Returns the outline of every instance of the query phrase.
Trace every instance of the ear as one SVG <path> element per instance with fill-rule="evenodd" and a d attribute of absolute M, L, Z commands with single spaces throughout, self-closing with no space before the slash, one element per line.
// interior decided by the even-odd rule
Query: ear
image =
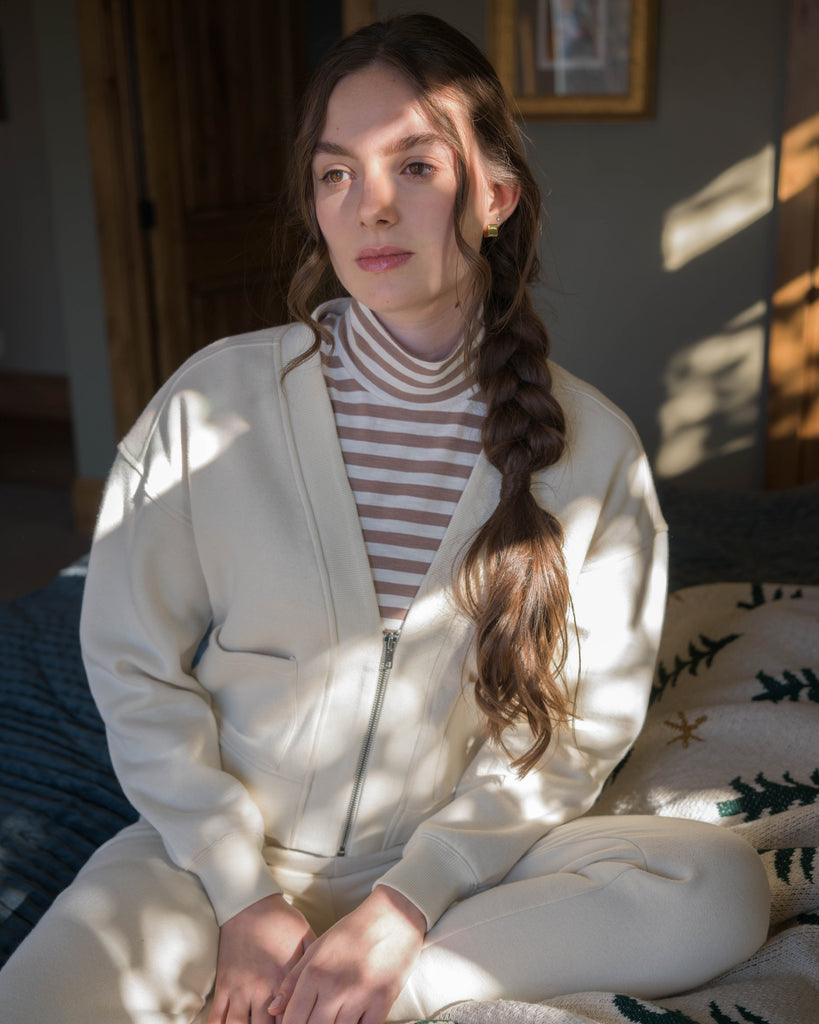
<path fill-rule="evenodd" d="M 505 222 L 512 214 L 517 206 L 520 195 L 520 187 L 498 183 L 493 183 L 490 192 L 490 201 L 488 211 L 488 217 L 489 221 Z"/>

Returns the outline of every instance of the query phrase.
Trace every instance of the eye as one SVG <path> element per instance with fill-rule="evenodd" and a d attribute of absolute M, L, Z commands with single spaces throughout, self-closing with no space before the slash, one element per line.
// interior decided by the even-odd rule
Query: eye
<path fill-rule="evenodd" d="M 340 168 L 331 168 L 320 177 L 320 181 L 333 185 L 341 184 L 349 175 L 350 173 Z"/>
<path fill-rule="evenodd" d="M 412 177 L 425 177 L 435 173 L 435 169 L 432 165 L 419 161 L 413 161 L 405 167 L 405 173 Z"/>

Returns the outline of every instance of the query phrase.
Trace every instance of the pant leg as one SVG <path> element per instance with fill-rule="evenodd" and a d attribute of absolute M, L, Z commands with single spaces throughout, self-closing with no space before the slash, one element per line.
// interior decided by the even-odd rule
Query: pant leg
<path fill-rule="evenodd" d="M 577 991 L 618 991 L 645 998 L 667 995 L 699 985 L 751 955 L 764 941 L 768 926 L 770 897 L 766 875 L 756 851 L 728 830 L 698 822 L 647 816 L 587 817 L 557 828 L 532 848 L 499 885 L 452 906 L 429 932 L 418 964 L 390 1014 L 392 1021 L 431 1017 L 450 1004 L 465 1000 L 513 999 L 534 1002 Z"/>
<path fill-rule="evenodd" d="M 121 832 L 97 851 L 65 892 L 61 894 L 0 972 L 0 1020 L 5 1024 L 91 1024 L 190 1024 L 201 1010 L 214 980 L 218 945 L 218 927 L 209 900 L 195 876 L 176 867 L 169 860 L 159 836 L 147 823 L 139 822 Z"/>

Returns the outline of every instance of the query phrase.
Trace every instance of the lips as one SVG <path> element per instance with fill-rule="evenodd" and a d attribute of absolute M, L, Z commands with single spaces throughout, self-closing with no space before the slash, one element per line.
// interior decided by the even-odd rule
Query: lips
<path fill-rule="evenodd" d="M 395 269 L 407 263 L 412 258 L 413 253 L 395 246 L 385 246 L 383 247 L 370 247 L 362 249 L 356 257 L 356 263 L 362 269 L 369 272 L 380 272 Z"/>

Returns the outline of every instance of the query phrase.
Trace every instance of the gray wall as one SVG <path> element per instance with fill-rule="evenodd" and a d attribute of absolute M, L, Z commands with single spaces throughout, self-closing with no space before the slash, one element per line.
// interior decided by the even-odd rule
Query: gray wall
<path fill-rule="evenodd" d="M 772 265 L 774 177 L 788 5 L 776 0 L 661 0 L 657 118 L 639 125 L 530 123 L 524 126 L 547 201 L 544 253 L 548 284 L 536 296 L 552 332 L 555 358 L 611 395 L 635 420 L 659 474 L 738 488 L 758 486 L 760 479 L 765 341 Z M 6 334 L 6 357 L 0 356 L 0 369 L 69 372 L 80 474 L 104 476 L 113 451 L 114 435 L 73 6 L 64 0 L 0 0 L 0 19 L 12 120 L 0 123 L 0 330 Z M 442 0 L 427 6 L 485 43 L 484 4 L 469 0 Z M 378 0 L 379 15 L 420 6 L 393 0 Z"/>
<path fill-rule="evenodd" d="M 547 209 L 543 253 L 548 285 L 538 292 L 538 305 L 551 329 L 555 359 L 599 387 L 634 418 L 659 475 L 738 488 L 758 486 L 761 479 L 765 348 L 774 234 L 773 205 L 788 5 L 778 0 L 661 0 L 656 118 L 631 124 L 529 122 L 523 127 L 531 142 L 530 154 L 541 181 Z M 426 5 L 484 44 L 483 5 L 461 0 Z M 378 0 L 379 15 L 423 8 L 400 0 Z"/>
<path fill-rule="evenodd" d="M 550 293 L 557 315 L 553 328 L 556 358 L 609 393 L 635 419 L 660 476 L 686 475 L 725 486 L 751 486 L 760 480 L 767 300 L 771 283 L 774 236 L 773 204 L 787 5 L 773 0 L 667 0 L 661 6 L 657 119 L 633 125 L 574 125 L 532 124 L 527 126 L 548 188 Z"/>
<path fill-rule="evenodd" d="M 106 476 L 114 455 L 115 435 L 95 214 L 88 151 L 74 4 L 58 0 L 33 0 L 40 57 L 39 66 L 48 170 L 48 196 L 52 205 L 58 286 L 55 298 L 61 319 L 66 349 L 78 476 L 101 479 Z"/>
<path fill-rule="evenodd" d="M 68 369 L 61 321 L 55 300 L 58 279 L 54 242 L 54 227 L 49 192 L 44 124 L 38 69 L 39 62 L 35 26 L 31 4 L 13 0 L 0 0 L 0 38 L 8 119 L 0 121 L 0 370 L 61 374 Z"/>
<path fill-rule="evenodd" d="M 113 457 L 115 441 L 95 219 L 86 134 L 74 4 L 65 0 L 0 0 L 0 23 L 10 119 L 0 123 L 0 328 L 6 340 L 0 356 L 0 371 L 65 374 L 69 377 L 78 475 L 98 479 L 106 475 Z"/>

